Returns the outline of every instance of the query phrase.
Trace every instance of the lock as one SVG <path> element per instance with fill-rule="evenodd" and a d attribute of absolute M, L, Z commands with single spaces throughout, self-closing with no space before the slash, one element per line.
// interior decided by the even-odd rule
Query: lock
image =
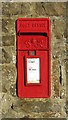
<path fill-rule="evenodd" d="M 50 55 L 51 51 L 50 34 L 50 19 L 48 18 L 18 18 L 17 21 L 17 70 L 18 92 L 18 96 L 21 98 L 46 98 L 50 97 L 51 93 L 51 61 L 50 63 L 51 59 Z"/>

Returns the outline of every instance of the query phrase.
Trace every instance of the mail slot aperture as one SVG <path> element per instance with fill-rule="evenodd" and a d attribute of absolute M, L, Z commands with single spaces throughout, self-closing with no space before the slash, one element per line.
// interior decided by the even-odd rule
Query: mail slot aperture
<path fill-rule="evenodd" d="M 50 37 L 50 19 L 48 18 L 20 18 L 18 19 L 17 20 L 17 69 L 18 87 L 18 96 L 21 98 L 46 98 L 50 97 L 51 91 L 51 79 L 50 74 L 51 70 L 50 66 L 51 61 L 50 54 L 51 50 Z"/>

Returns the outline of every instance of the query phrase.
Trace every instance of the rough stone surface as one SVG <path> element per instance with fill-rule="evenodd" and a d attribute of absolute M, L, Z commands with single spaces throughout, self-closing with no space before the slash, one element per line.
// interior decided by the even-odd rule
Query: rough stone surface
<path fill-rule="evenodd" d="M 10 47 L 4 46 L 6 47 L 2 47 L 2 61 L 3 65 L 5 63 L 11 63 L 13 59 L 14 49 L 14 47 Z"/>
<path fill-rule="evenodd" d="M 0 47 L 2 47 L 2 37 L 0 35 Z"/>
<path fill-rule="evenodd" d="M 2 36 L 2 46 L 14 46 L 15 40 L 15 36 L 13 35 L 8 35 L 6 36 Z"/>
<path fill-rule="evenodd" d="M 3 65 L 2 68 L 2 72 L 3 70 L 2 75 L 2 91 L 5 93 L 9 92 L 11 94 L 12 89 L 10 88 L 14 88 L 13 87 L 16 82 L 16 72 L 15 65 L 11 64 L 7 65 Z M 13 89 L 16 89 L 16 85 L 15 88 Z M 13 95 L 13 94 L 12 93 L 12 95 Z"/>
<path fill-rule="evenodd" d="M 11 15 L 14 15 L 21 14 L 21 8 L 20 10 L 21 6 L 21 3 L 16 4 L 18 3 L 13 3 L 7 2 L 9 3 L 3 3 L 3 8 L 5 9 L 2 9 L 2 13 L 4 16 L 11 17 Z"/>
<path fill-rule="evenodd" d="M 54 21 L 53 19 L 54 28 L 53 26 L 53 31 L 54 33 L 56 38 L 59 39 L 60 39 L 60 37 L 62 42 L 62 38 L 61 37 L 65 34 L 66 30 L 66 19 L 55 19 Z"/>
<path fill-rule="evenodd" d="M 11 17 L 13 15 L 18 15 L 22 14 L 26 16 L 27 14 L 32 13 L 33 13 L 34 10 L 34 14 L 35 13 L 39 15 L 43 15 L 41 14 L 45 15 L 43 14 L 50 16 L 62 16 L 60 15 L 65 16 L 66 16 L 66 3 L 60 3 L 62 2 L 58 3 L 46 3 L 46 5 L 43 1 L 42 3 L 37 2 L 39 3 L 27 3 L 23 2 L 25 3 L 17 3 L 19 4 L 15 3 L 3 3 L 3 8 L 5 9 L 2 10 L 2 14 L 8 17 Z"/>
<path fill-rule="evenodd" d="M 46 3 L 45 5 L 43 1 L 40 5 L 40 3 L 36 3 L 35 6 L 35 10 L 34 8 L 35 14 L 49 16 L 66 16 L 66 3 L 62 4 L 64 3 Z"/>
<path fill-rule="evenodd" d="M 2 62 L 2 47 L 0 47 L 0 65 Z"/>
<path fill-rule="evenodd" d="M 60 3 L 56 2 L 52 3 L 44 3 L 39 2 L 35 3 L 36 2 L 30 3 L 21 2 L 19 3 L 17 2 L 13 3 L 5 2 L 7 3 L 2 3 L 2 43 L 0 42 L 0 46 L 2 45 L 2 59 L 0 58 L 0 64 L 2 60 L 2 101 L 2 117 L 5 118 L 27 118 L 25 119 L 32 118 L 43 118 L 48 120 L 48 118 L 58 118 L 61 120 L 61 118 L 66 118 L 68 111 L 68 100 L 66 103 L 66 98 L 68 99 L 68 97 L 66 95 L 66 74 L 67 70 L 66 65 L 67 60 L 66 55 L 66 39 L 67 35 L 66 28 L 66 3 Z M 17 97 L 17 79 L 16 56 L 16 19 L 20 17 L 46 17 L 50 17 L 51 21 L 51 97 L 48 99 L 42 99 L 44 98 L 36 99 L 21 99 Z"/>
<path fill-rule="evenodd" d="M 2 19 L 2 32 L 4 35 L 7 34 L 14 34 L 15 32 L 15 20 L 11 18 L 7 19 Z"/>

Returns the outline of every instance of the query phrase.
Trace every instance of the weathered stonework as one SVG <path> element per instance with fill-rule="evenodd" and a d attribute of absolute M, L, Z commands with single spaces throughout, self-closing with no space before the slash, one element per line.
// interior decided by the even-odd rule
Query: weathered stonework
<path fill-rule="evenodd" d="M 15 35 L 6 35 L 2 37 L 2 46 L 14 46 L 15 42 L 14 43 L 15 37 Z"/>
<path fill-rule="evenodd" d="M 51 16 L 66 16 L 66 3 L 62 4 L 64 3 L 58 3 L 60 4 L 56 3 L 48 3 L 44 4 L 46 3 L 43 3 L 39 4 L 41 3 L 36 3 L 36 8 L 35 12 L 39 14 L 41 14 Z M 37 9 L 38 7 L 38 11 L 36 11 Z M 40 8 L 41 8 L 41 9 L 40 10 Z M 42 12 L 42 10 L 43 10 L 43 11 Z"/>
<path fill-rule="evenodd" d="M 15 33 L 15 20 L 11 18 L 7 19 L 2 19 L 2 29 L 3 35 L 7 34 L 8 33 L 10 35 Z"/>
<path fill-rule="evenodd" d="M 41 2 L 35 3 L 36 2 L 30 3 L 26 3 L 22 2 L 18 3 L 13 3 L 5 2 L 7 3 L 2 3 L 2 47 L 3 45 L 2 50 L 2 117 L 5 118 L 29 118 L 66 118 L 66 115 L 68 112 L 66 104 L 66 39 L 67 35 L 66 30 L 66 3 L 45 3 Z M 48 99 L 42 99 L 44 98 L 38 99 L 21 99 L 17 97 L 17 84 L 16 86 L 17 81 L 17 77 L 16 58 L 16 21 L 19 17 L 23 18 L 39 17 L 44 17 L 42 18 L 50 17 L 51 21 L 51 97 Z M 1 47 L 1 42 L 0 45 Z M 1 62 L 1 58 L 0 60 Z"/>

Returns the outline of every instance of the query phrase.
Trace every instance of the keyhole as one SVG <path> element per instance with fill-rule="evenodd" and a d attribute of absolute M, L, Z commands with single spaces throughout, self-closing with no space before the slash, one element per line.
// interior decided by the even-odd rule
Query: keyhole
<path fill-rule="evenodd" d="M 32 56 L 36 55 L 36 51 L 31 51 L 31 56 Z"/>

